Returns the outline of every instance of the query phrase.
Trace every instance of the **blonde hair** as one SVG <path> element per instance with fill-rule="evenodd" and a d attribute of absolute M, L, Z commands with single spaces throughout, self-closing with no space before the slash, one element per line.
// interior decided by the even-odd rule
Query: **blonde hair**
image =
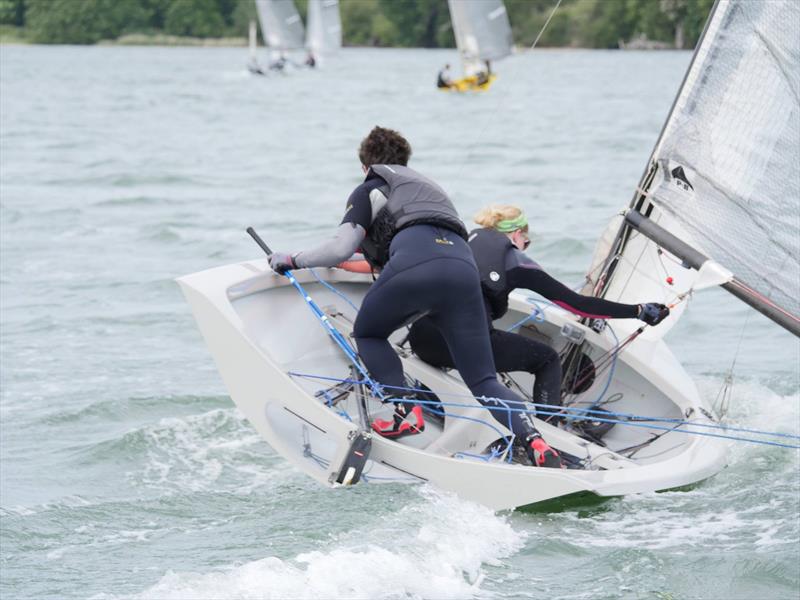
<path fill-rule="evenodd" d="M 508 221 L 516 219 L 522 214 L 522 210 L 518 206 L 494 204 L 485 207 L 478 212 L 474 217 L 474 222 L 483 227 L 488 228 L 495 229 L 500 221 Z"/>

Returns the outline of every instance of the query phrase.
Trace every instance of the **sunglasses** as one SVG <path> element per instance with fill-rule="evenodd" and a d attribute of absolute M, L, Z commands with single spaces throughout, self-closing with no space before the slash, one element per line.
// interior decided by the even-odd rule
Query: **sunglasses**
<path fill-rule="evenodd" d="M 515 233 L 519 232 L 518 233 L 523 236 L 524 236 L 523 249 L 523 250 L 527 250 L 531 243 L 531 240 L 528 233 L 520 229 L 515 232 Z"/>

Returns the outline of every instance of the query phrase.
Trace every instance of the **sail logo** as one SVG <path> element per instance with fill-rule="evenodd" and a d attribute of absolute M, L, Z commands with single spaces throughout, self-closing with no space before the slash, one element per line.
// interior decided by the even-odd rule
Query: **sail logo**
<path fill-rule="evenodd" d="M 676 185 L 680 188 L 687 192 L 691 190 L 694 191 L 693 187 L 689 181 L 684 170 L 682 166 L 678 166 L 670 172 Z"/>

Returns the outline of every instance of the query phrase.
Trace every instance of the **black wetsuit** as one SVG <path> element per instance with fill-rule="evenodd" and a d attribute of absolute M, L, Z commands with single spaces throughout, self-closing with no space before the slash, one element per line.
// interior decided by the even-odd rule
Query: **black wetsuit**
<path fill-rule="evenodd" d="M 499 407 L 491 412 L 498 421 L 511 429 L 523 441 L 536 432 L 527 414 L 506 411 L 502 407 L 521 408 L 523 399 L 498 382 L 489 336 L 489 324 L 484 306 L 478 270 L 469 246 L 460 234 L 448 228 L 427 224 L 407 226 L 394 235 L 389 248 L 389 259 L 364 298 L 354 326 L 354 335 L 361 358 L 371 375 L 384 386 L 406 387 L 401 361 L 387 339 L 392 333 L 420 314 L 427 314 L 451 352 L 453 365 L 459 372 L 472 394 L 488 407 Z M 374 219 L 370 192 L 386 184 L 382 178 L 371 171 L 366 180 L 350 195 L 343 223 L 354 223 L 369 231 Z M 495 398 L 513 401 L 507 405 Z"/>
<path fill-rule="evenodd" d="M 547 344 L 513 333 L 496 329 L 491 324 L 491 318 L 498 318 L 507 311 L 507 297 L 513 289 L 522 288 L 532 290 L 575 314 L 597 318 L 635 318 L 638 313 L 638 306 L 618 303 L 579 294 L 568 288 L 542 270 L 540 266 L 508 242 L 502 259 L 503 277 L 496 277 L 500 284 L 493 295 L 487 284 L 491 266 L 485 266 L 483 293 L 495 365 L 499 372 L 523 371 L 535 374 L 533 397 L 535 404 L 560 405 L 561 365 L 557 352 Z M 421 318 L 412 325 L 409 339 L 412 349 L 423 361 L 438 367 L 451 368 L 455 365 L 447 344 L 435 322 L 428 318 Z"/>

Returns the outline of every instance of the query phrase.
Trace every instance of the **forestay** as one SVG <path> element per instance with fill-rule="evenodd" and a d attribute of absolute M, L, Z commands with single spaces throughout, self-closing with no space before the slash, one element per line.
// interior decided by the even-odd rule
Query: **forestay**
<path fill-rule="evenodd" d="M 506 9 L 502 0 L 448 0 L 451 19 L 458 48 L 465 61 L 484 60 L 497 60 L 509 55 L 513 46 L 512 34 Z"/>
<path fill-rule="evenodd" d="M 711 257 L 731 271 L 739 280 L 792 315 L 800 314 L 800 91 L 800 4 L 794 0 L 759 2 L 747 0 L 720 0 L 711 16 L 705 33 L 652 157 L 658 171 L 649 190 L 649 200 L 677 221 Z"/>
<path fill-rule="evenodd" d="M 256 0 L 256 5 L 263 36 L 266 44 L 271 48 L 277 50 L 287 50 L 304 48 L 304 27 L 301 19 L 292 0 Z"/>
<path fill-rule="evenodd" d="M 306 45 L 309 50 L 318 55 L 333 53 L 342 46 L 342 31 L 338 0 L 309 0 L 307 23 L 308 24 Z"/>

